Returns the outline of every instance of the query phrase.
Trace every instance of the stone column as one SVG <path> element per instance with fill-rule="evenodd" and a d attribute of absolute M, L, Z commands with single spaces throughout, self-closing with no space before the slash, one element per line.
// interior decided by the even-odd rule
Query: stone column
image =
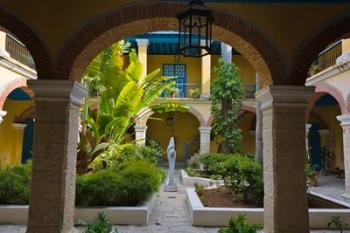
<path fill-rule="evenodd" d="M 204 126 L 200 126 L 202 127 L 199 127 L 200 135 L 200 154 L 209 153 L 210 153 L 210 139 L 211 127 Z"/>
<path fill-rule="evenodd" d="M 147 126 L 143 125 L 136 125 L 134 126 L 135 132 L 135 138 L 136 144 L 141 145 L 145 145 L 146 143 L 146 134 Z"/>
<path fill-rule="evenodd" d="M 233 62 L 232 61 L 232 47 L 229 45 L 225 43 L 221 42 L 221 55 L 223 60 L 227 63 Z"/>
<path fill-rule="evenodd" d="M 210 96 L 211 77 L 211 56 L 209 53 L 208 55 L 201 57 L 201 98 L 209 98 Z"/>
<path fill-rule="evenodd" d="M 337 116 L 337 118 L 340 122 L 340 124 L 343 130 L 343 148 L 344 158 L 345 178 L 345 189 L 346 193 L 343 195 L 345 198 L 350 199 L 350 114 L 345 114 L 347 115 L 341 115 Z"/>
<path fill-rule="evenodd" d="M 314 91 L 313 87 L 293 86 L 270 86 L 257 93 L 256 97 L 262 104 L 261 108 L 263 116 L 263 144 L 264 188 L 265 192 L 264 199 L 264 233 L 309 233 L 308 208 L 306 189 L 305 164 L 306 159 L 305 134 L 305 122 L 304 117 L 308 102 L 308 98 L 312 95 Z"/>
<path fill-rule="evenodd" d="M 7 112 L 2 110 L 0 110 L 0 125 L 1 123 L 2 122 L 4 117 L 6 116 Z"/>
<path fill-rule="evenodd" d="M 256 116 L 255 143 L 255 158 L 261 165 L 263 162 L 263 153 L 262 126 L 262 119 L 261 106 L 261 102 L 256 99 Z M 256 91 L 259 91 L 261 87 L 260 86 L 260 79 L 258 73 L 256 73 Z"/>
<path fill-rule="evenodd" d="M 143 69 L 142 71 L 142 75 L 143 77 L 147 75 L 147 51 L 149 43 L 149 40 L 147 39 L 136 39 L 136 40 L 138 47 L 138 57 L 139 61 L 142 65 Z"/>
<path fill-rule="evenodd" d="M 34 146 L 32 176 L 32 182 L 27 233 L 71 233 L 76 231 L 73 226 L 74 220 L 75 198 L 76 161 L 77 157 L 77 142 L 78 136 L 80 108 L 83 98 L 87 93 L 86 89 L 81 85 L 73 81 L 64 80 L 29 80 L 28 85 L 35 93 L 34 99 L 36 107 Z"/>
<path fill-rule="evenodd" d="M 26 124 L 20 123 L 12 123 L 12 127 L 15 131 L 16 138 L 13 142 L 12 144 L 13 148 L 13 155 L 11 161 L 13 158 L 12 164 L 20 164 L 22 159 L 23 141 L 24 129 L 25 131 Z"/>

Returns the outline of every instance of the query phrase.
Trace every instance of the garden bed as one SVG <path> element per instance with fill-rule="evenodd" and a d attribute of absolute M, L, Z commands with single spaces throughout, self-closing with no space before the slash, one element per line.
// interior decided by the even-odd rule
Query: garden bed
<path fill-rule="evenodd" d="M 247 216 L 248 223 L 253 224 L 263 224 L 264 208 L 234 208 L 212 207 L 205 207 L 196 192 L 194 188 L 187 188 L 186 191 L 187 204 L 190 211 L 192 225 L 196 226 L 219 227 L 227 225 L 231 217 L 238 217 L 238 215 L 243 214 Z M 315 229 L 326 229 L 331 216 L 339 216 L 345 219 L 346 222 L 350 223 L 350 209 L 342 208 L 343 209 L 333 208 L 325 208 L 319 209 L 310 208 L 309 211 L 309 216 L 310 228 Z"/>
<path fill-rule="evenodd" d="M 185 170 L 181 170 L 181 177 L 183 185 L 188 186 L 193 186 L 196 184 L 202 185 L 205 186 L 221 185 L 225 184 L 223 180 L 215 180 L 208 178 L 201 177 L 189 176 L 187 172 Z"/>
<path fill-rule="evenodd" d="M 111 224 L 130 225 L 148 225 L 149 217 L 153 207 L 156 194 L 156 192 L 151 198 L 142 204 L 134 207 L 125 207 L 121 206 L 115 207 L 111 206 L 101 207 L 76 207 L 75 212 L 75 222 L 78 223 L 83 222 L 88 223 L 92 222 L 99 212 L 104 212 L 106 216 L 110 219 Z M 28 205 L 0 205 L 0 224 L 11 224 L 26 225 L 28 217 Z"/>

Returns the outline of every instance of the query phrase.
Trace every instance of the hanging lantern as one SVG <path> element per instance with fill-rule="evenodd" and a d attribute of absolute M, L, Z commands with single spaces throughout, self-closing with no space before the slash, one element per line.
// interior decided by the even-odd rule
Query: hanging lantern
<path fill-rule="evenodd" d="M 179 25 L 179 36 L 178 41 L 179 45 L 178 52 L 183 56 L 200 57 L 210 54 L 212 45 L 212 25 L 214 21 L 214 18 L 209 9 L 205 7 L 201 0 L 192 0 L 189 4 L 189 6 L 184 12 L 180 13 L 177 17 Z"/>

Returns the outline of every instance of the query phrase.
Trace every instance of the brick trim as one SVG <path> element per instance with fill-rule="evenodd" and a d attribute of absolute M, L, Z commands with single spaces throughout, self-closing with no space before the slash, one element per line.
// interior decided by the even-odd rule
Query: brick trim
<path fill-rule="evenodd" d="M 50 56 L 41 40 L 39 38 L 32 30 L 16 17 L 4 9 L 0 7 L 0 25 L 15 35 L 18 39 L 24 43 L 32 56 L 34 60 L 38 77 L 43 78 L 47 78 L 52 77 L 52 65 Z"/>
<path fill-rule="evenodd" d="M 80 80 L 89 62 L 100 52 L 114 42 L 128 36 L 136 35 L 150 31 L 165 30 L 177 30 L 177 22 L 175 17 L 180 11 L 184 9 L 185 4 L 157 2 L 140 2 L 127 5 L 126 7 L 118 8 L 108 13 L 89 20 L 89 22 L 82 26 L 80 30 L 75 33 L 70 40 L 66 41 L 65 45 L 59 52 L 56 69 L 56 73 L 57 77 L 64 79 L 68 77 L 72 80 Z M 222 41 L 231 45 L 247 58 L 260 75 L 265 85 L 272 84 L 272 76 L 277 78 L 273 81 L 279 84 L 285 82 L 284 77 L 286 77 L 286 66 L 283 57 L 267 38 L 267 37 L 255 28 L 252 23 L 243 20 L 238 17 L 214 10 L 213 11 L 216 20 L 213 30 L 214 37 Z"/>
<path fill-rule="evenodd" d="M 291 84 L 296 85 L 304 85 L 306 80 L 308 71 L 313 61 L 319 53 L 323 50 L 331 43 L 349 33 L 350 18 L 350 14 L 348 13 L 338 17 L 327 24 L 319 31 L 313 34 L 308 41 L 307 41 L 298 49 L 293 57 L 292 62 L 292 66 L 293 68 L 290 75 Z"/>

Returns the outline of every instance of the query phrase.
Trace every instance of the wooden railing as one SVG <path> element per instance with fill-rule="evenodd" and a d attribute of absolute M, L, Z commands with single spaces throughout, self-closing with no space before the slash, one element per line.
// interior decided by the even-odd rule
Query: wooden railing
<path fill-rule="evenodd" d="M 196 136 L 188 142 L 184 144 L 183 148 L 184 152 L 184 164 L 186 168 L 188 164 L 188 161 L 192 155 L 193 156 L 196 153 L 198 153 L 200 149 L 200 137 L 198 136 Z"/>
<path fill-rule="evenodd" d="M 314 61 L 309 70 L 309 76 L 312 76 L 319 72 L 320 72 L 336 64 L 336 60 L 342 53 L 342 44 L 341 40 L 331 45 L 326 49 L 320 53 Z"/>
<path fill-rule="evenodd" d="M 245 93 L 244 98 L 245 99 L 254 99 L 255 97 L 256 88 L 256 84 L 254 83 L 243 83 Z"/>
<path fill-rule="evenodd" d="M 12 58 L 25 65 L 33 69 L 35 69 L 35 66 L 34 61 L 32 57 L 27 49 L 24 44 L 23 44 L 11 35 L 8 34 L 6 35 L 5 50 L 10 54 L 11 58 Z"/>

